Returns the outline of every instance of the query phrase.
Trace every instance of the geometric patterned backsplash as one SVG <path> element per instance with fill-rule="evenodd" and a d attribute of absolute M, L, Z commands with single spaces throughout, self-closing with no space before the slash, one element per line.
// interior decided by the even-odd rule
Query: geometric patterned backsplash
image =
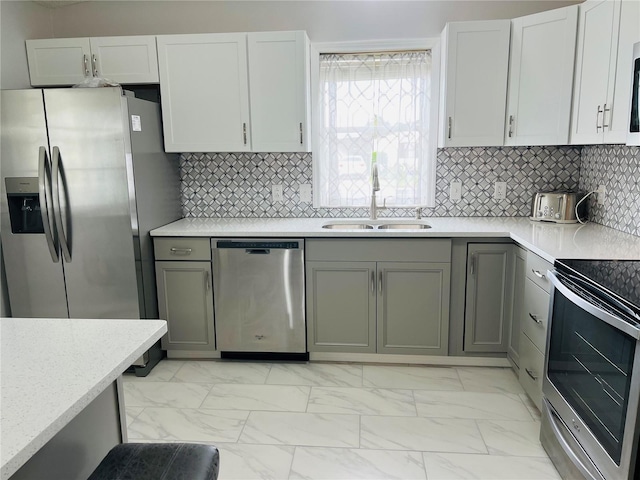
<path fill-rule="evenodd" d="M 423 216 L 529 216 L 531 196 L 538 190 L 577 190 L 580 177 L 580 147 L 491 147 L 438 149 L 436 172 L 436 207 L 423 209 Z M 311 153 L 188 153 L 180 156 L 183 217 L 261 217 L 271 218 L 294 217 L 366 217 L 369 213 L 368 208 L 315 208 L 309 203 L 299 202 L 298 184 L 312 184 L 312 168 Z M 381 217 L 409 217 L 414 215 L 413 208 L 393 208 L 379 212 Z M 454 179 L 462 182 L 462 199 L 458 202 L 449 201 L 449 183 Z M 507 199 L 498 202 L 492 198 L 495 181 L 507 181 Z M 285 202 L 272 204 L 271 199 L 271 184 L 282 184 Z"/>
<path fill-rule="evenodd" d="M 636 147 L 620 145 L 583 146 L 581 158 L 581 172 L 579 186 L 582 191 L 589 192 L 597 189 L 599 185 L 604 185 L 606 189 L 605 206 L 597 205 L 593 195 L 589 200 L 589 209 L 591 221 L 635 235 L 640 236 L 640 147 Z"/>

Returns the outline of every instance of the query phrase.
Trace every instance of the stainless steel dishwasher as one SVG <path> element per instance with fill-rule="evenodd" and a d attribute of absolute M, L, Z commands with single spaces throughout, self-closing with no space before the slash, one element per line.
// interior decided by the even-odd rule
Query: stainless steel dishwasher
<path fill-rule="evenodd" d="M 212 239 L 216 338 L 217 347 L 223 358 L 260 358 L 307 359 L 304 296 L 304 239 Z"/>

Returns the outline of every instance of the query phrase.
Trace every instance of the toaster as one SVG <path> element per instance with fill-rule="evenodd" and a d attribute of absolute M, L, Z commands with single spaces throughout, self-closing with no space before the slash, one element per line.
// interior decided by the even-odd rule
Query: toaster
<path fill-rule="evenodd" d="M 539 192 L 534 195 L 532 201 L 531 220 L 561 223 L 577 223 L 576 210 L 576 204 L 579 199 L 579 194 L 572 192 Z M 580 218 L 584 216 L 582 212 L 579 211 Z"/>

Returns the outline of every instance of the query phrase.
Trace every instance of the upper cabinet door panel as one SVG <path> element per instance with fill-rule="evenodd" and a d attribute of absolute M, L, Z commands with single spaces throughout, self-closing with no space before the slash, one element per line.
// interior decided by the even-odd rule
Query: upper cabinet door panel
<path fill-rule="evenodd" d="M 616 11 L 620 5 L 609 0 L 599 1 L 586 1 L 579 6 L 579 18 L 575 74 L 572 110 L 571 144 L 588 144 L 603 143 L 603 117 L 607 94 L 610 58 L 612 50 L 612 35 Z"/>
<path fill-rule="evenodd" d="M 73 38 L 69 39 L 55 39 L 27 40 L 26 44 L 31 86 L 46 86 L 69 85 L 80 83 L 84 80 L 86 76 L 91 76 L 91 58 L 90 42 L 88 38 Z"/>
<path fill-rule="evenodd" d="M 510 20 L 489 21 L 450 23 L 445 30 L 446 34 L 445 81 L 445 117 L 441 120 L 444 124 L 444 146 L 487 146 L 504 145 L 504 122 L 509 54 Z"/>
<path fill-rule="evenodd" d="M 248 44 L 250 100 L 251 107 L 252 145 L 253 151 L 272 152 L 287 152 L 308 151 L 310 142 L 308 133 L 309 121 L 308 101 L 309 91 L 309 43 L 306 33 L 301 31 L 287 32 L 248 33 Z"/>
<path fill-rule="evenodd" d="M 93 72 L 94 76 L 103 77 L 120 83 L 139 84 L 159 82 L 156 45 L 156 36 L 125 36 L 123 37 L 98 37 L 90 39 Z"/>
<path fill-rule="evenodd" d="M 250 133 L 246 41 L 246 34 L 203 34 L 199 35 L 170 35 L 157 37 L 165 142 L 166 152 L 234 152 L 250 150 Z"/>
<path fill-rule="evenodd" d="M 578 10 L 578 6 L 570 6 L 512 20 L 511 51 L 505 141 L 506 145 L 558 145 L 567 144 L 569 140 L 569 131 Z"/>

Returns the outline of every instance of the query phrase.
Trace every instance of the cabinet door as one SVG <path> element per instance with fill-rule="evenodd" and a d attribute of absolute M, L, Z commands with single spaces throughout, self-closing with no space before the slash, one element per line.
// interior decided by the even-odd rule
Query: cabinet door
<path fill-rule="evenodd" d="M 376 262 L 306 262 L 307 306 L 307 319 L 308 351 L 313 352 L 327 351 L 350 352 L 376 352 Z"/>
<path fill-rule="evenodd" d="M 444 97 L 445 105 L 441 131 L 443 139 L 442 146 L 450 147 L 459 146 L 498 146 L 504 144 L 504 126 L 507 91 L 507 79 L 509 55 L 510 20 L 497 20 L 495 21 L 463 22 L 448 24 L 445 30 L 445 40 L 446 46 L 444 76 Z"/>
<path fill-rule="evenodd" d="M 508 355 L 515 365 L 519 366 L 520 347 L 519 349 L 523 317 L 525 314 L 525 285 L 527 280 L 526 275 L 526 250 L 515 246 L 514 259 L 513 300 L 512 307 L 512 312 L 510 316 L 508 343 Z"/>
<path fill-rule="evenodd" d="M 250 133 L 246 42 L 246 34 L 229 34 L 168 35 L 157 37 L 158 56 L 165 148 L 166 152 L 237 152 L 250 150 Z"/>
<path fill-rule="evenodd" d="M 450 278 L 450 263 L 406 263 L 380 262 L 376 265 L 378 269 L 377 336 L 377 353 L 384 353 L 448 355 L 448 333 Z"/>
<path fill-rule="evenodd" d="M 464 350 L 470 352 L 507 352 L 508 340 L 508 325 L 510 321 L 512 298 L 512 244 L 468 244 L 468 251 L 465 320 Z"/>
<path fill-rule="evenodd" d="M 155 36 L 123 36 L 121 37 L 95 37 L 90 39 L 93 75 L 95 77 L 103 77 L 124 84 L 159 83 L 156 43 Z"/>
<path fill-rule="evenodd" d="M 55 86 L 70 85 L 81 83 L 87 76 L 91 76 L 91 58 L 90 42 L 88 38 L 73 38 L 69 39 L 55 39 L 27 40 L 26 44 L 31 86 Z"/>
<path fill-rule="evenodd" d="M 636 0 L 622 0 L 620 4 L 619 30 L 614 22 L 613 44 L 617 46 L 617 55 L 615 47 L 612 52 L 609 67 L 609 75 L 607 99 L 607 111 L 604 118 L 604 144 L 622 144 L 626 143 L 627 132 L 629 128 L 629 110 L 631 102 L 631 87 L 633 56 L 633 44 L 640 41 L 640 2 Z"/>
<path fill-rule="evenodd" d="M 616 11 L 620 5 L 609 0 L 589 0 L 579 6 L 579 15 L 577 49 L 572 108 L 571 144 L 592 144 L 603 143 L 603 119 L 605 104 L 607 100 L 608 76 L 612 43 L 612 35 Z"/>
<path fill-rule="evenodd" d="M 509 145 L 559 145 L 568 144 L 575 52 L 578 6 L 571 6 L 514 19 L 512 23 L 509 80 L 505 143 Z"/>
<path fill-rule="evenodd" d="M 162 348 L 167 349 L 215 351 L 214 332 L 214 323 L 211 262 L 155 262 L 159 310 L 160 318 L 168 321 L 168 333 L 162 338 Z"/>
<path fill-rule="evenodd" d="M 310 140 L 309 135 L 309 43 L 306 33 L 302 31 L 292 32 L 265 32 L 248 34 L 249 79 L 251 114 L 251 140 L 253 152 L 294 152 L 309 151 Z"/>

